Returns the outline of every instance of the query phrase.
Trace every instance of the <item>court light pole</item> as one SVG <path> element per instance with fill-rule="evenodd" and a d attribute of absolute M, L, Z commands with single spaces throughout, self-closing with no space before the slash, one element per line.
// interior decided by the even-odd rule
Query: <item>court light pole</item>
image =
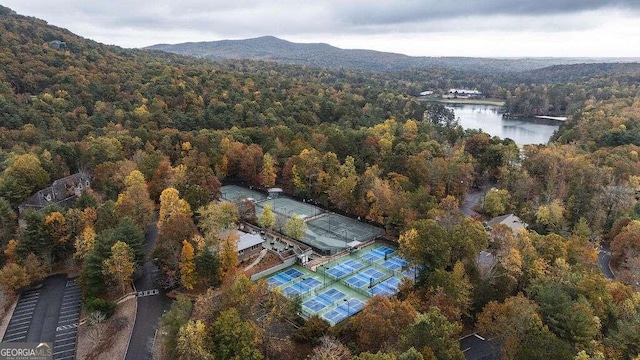
<path fill-rule="evenodd" d="M 302 296 L 303 292 L 302 285 L 301 287 L 301 282 L 304 280 L 306 280 L 306 278 L 301 276 L 299 279 L 298 284 L 298 285 L 300 292 L 300 296 Z"/>
<path fill-rule="evenodd" d="M 352 315 L 350 313 L 350 304 L 348 300 L 349 299 L 343 299 L 344 302 L 346 302 L 348 309 L 348 316 Z"/>

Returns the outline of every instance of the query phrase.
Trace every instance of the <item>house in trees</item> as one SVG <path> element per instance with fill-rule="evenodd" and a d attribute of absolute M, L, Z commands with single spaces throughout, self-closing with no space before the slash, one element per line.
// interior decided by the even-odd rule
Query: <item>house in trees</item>
<path fill-rule="evenodd" d="M 85 190 L 90 188 L 91 184 L 91 176 L 85 172 L 78 172 L 78 173 L 56 180 L 49 187 L 39 191 L 32 196 L 25 202 L 19 205 L 19 210 L 20 214 L 27 209 L 31 209 L 35 211 L 39 211 L 51 205 L 58 205 L 64 207 L 71 205 Z"/>
<path fill-rule="evenodd" d="M 504 225 L 512 229 L 513 233 L 517 233 L 522 229 L 526 229 L 529 225 L 520 219 L 520 218 L 513 214 L 507 214 L 493 218 L 485 224 L 490 228 L 498 224 Z"/>

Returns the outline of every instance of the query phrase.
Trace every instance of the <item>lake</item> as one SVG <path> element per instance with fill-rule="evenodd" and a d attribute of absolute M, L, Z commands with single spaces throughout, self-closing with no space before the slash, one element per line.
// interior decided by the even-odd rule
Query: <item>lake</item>
<path fill-rule="evenodd" d="M 482 131 L 492 136 L 498 136 L 501 138 L 509 138 L 515 141 L 517 145 L 538 144 L 546 144 L 555 131 L 559 128 L 561 122 L 557 121 L 531 118 L 515 119 L 504 119 L 499 111 L 500 107 L 492 105 L 458 104 L 452 104 L 445 106 L 449 109 L 453 110 L 461 126 L 465 129 L 482 129 Z"/>

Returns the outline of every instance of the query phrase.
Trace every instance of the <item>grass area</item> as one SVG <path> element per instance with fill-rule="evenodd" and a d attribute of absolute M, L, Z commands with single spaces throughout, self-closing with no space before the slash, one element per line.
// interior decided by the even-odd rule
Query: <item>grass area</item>
<path fill-rule="evenodd" d="M 431 102 L 436 102 L 446 104 L 467 104 L 484 105 L 505 106 L 505 101 L 498 99 L 452 99 L 430 98 L 419 98 L 419 100 Z"/>

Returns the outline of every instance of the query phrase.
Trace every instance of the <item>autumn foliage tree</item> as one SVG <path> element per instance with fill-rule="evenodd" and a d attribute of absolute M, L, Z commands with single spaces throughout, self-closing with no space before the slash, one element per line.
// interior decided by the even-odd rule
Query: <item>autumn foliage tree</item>
<path fill-rule="evenodd" d="M 188 290 L 192 290 L 197 282 L 197 278 L 196 267 L 194 261 L 194 249 L 190 242 L 184 239 L 183 242 L 181 254 L 179 268 L 180 266 L 180 276 L 181 284 Z"/>
<path fill-rule="evenodd" d="M 356 331 L 358 344 L 362 349 L 366 349 L 373 352 L 381 351 L 389 351 L 397 349 L 403 331 L 413 323 L 417 312 L 409 302 L 402 302 L 396 298 L 389 298 L 381 296 L 375 296 L 366 305 L 362 312 L 352 319 Z"/>
<path fill-rule="evenodd" d="M 122 290 L 122 294 L 125 294 L 127 283 L 131 281 L 131 277 L 135 269 L 134 254 L 131 248 L 125 242 L 117 241 L 111 248 L 111 256 L 103 261 L 103 273 L 107 276 L 112 276 L 116 283 L 120 285 Z"/>
<path fill-rule="evenodd" d="M 4 266 L 0 271 L 0 281 L 4 289 L 12 293 L 15 293 L 22 288 L 29 285 L 30 281 L 29 276 L 24 267 L 20 266 L 19 264 L 13 263 L 9 263 Z"/>
<path fill-rule="evenodd" d="M 294 213 L 286 223 L 285 222 L 284 232 L 286 235 L 298 240 L 302 239 L 307 230 L 307 226 L 304 220 L 304 218 Z"/>
<path fill-rule="evenodd" d="M 190 205 L 183 199 L 179 197 L 179 191 L 170 187 L 163 190 L 160 196 L 160 208 L 158 222 L 158 228 L 162 229 L 167 219 L 174 215 L 181 215 L 190 216 L 192 215 Z"/>
<path fill-rule="evenodd" d="M 276 224 L 276 217 L 274 213 L 270 204 L 266 204 L 263 208 L 262 212 L 258 221 L 259 225 L 264 228 L 273 228 Z"/>
<path fill-rule="evenodd" d="M 262 163 L 262 167 L 260 175 L 261 179 L 261 185 L 267 188 L 272 187 L 275 185 L 277 174 L 276 162 L 274 158 L 269 154 L 267 153 L 263 155 Z"/>
<path fill-rule="evenodd" d="M 118 195 L 118 199 L 116 203 L 116 211 L 120 217 L 129 217 L 134 220 L 137 225 L 143 229 L 152 221 L 155 207 L 149 195 L 146 183 L 144 177 L 140 171 L 134 170 L 125 178 L 125 191 Z"/>

